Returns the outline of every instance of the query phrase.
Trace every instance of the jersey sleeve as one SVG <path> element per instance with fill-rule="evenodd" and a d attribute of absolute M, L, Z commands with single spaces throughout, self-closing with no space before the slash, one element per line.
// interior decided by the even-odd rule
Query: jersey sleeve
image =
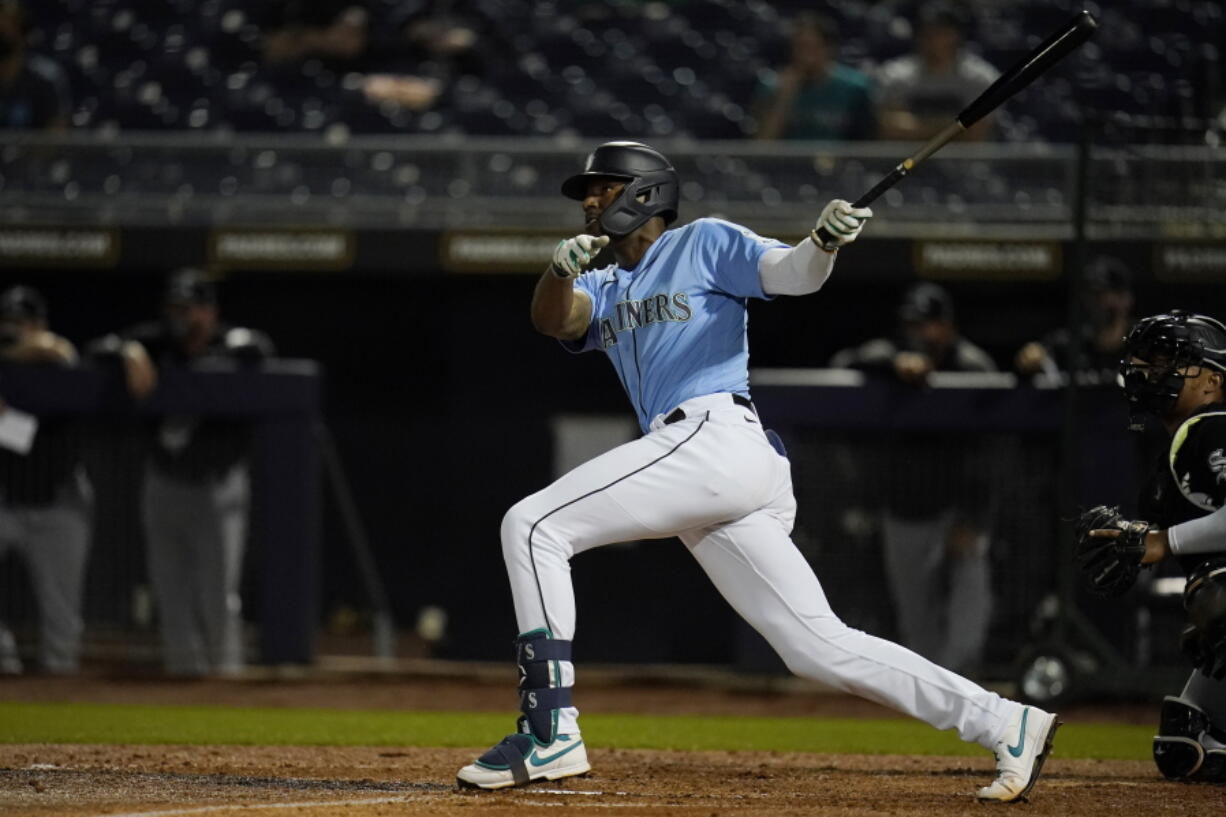
<path fill-rule="evenodd" d="M 592 307 L 587 333 L 583 337 L 573 340 L 560 339 L 559 341 L 566 350 L 576 354 L 601 348 L 599 323 L 595 318 L 602 313 L 604 294 L 610 289 L 606 284 L 611 276 L 608 268 L 584 273 L 573 282 L 575 289 L 583 292 L 589 297 Z"/>
<path fill-rule="evenodd" d="M 775 248 L 787 249 L 789 245 L 771 238 L 762 237 L 747 228 L 720 219 L 706 218 L 695 222 L 689 227 L 694 231 L 694 265 L 710 289 L 737 297 L 750 297 L 768 300 L 772 297 L 764 292 L 758 268 L 760 258 L 767 250 Z"/>
<path fill-rule="evenodd" d="M 1179 490 L 1189 502 L 1205 511 L 1213 511 L 1226 506 L 1226 410 L 1206 412 L 1193 416 L 1178 429 L 1172 441 L 1170 452 L 1170 467 Z"/>

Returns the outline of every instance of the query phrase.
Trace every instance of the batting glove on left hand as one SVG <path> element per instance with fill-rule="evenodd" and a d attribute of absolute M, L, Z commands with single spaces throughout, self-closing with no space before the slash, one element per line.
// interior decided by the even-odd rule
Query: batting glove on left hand
<path fill-rule="evenodd" d="M 602 248 L 610 242 L 609 236 L 594 236 L 582 234 L 559 242 L 554 253 L 552 263 L 552 270 L 559 278 L 574 278 L 581 274 Z"/>
<path fill-rule="evenodd" d="M 813 233 L 815 242 L 828 251 L 832 251 L 852 242 L 858 237 L 867 219 L 873 216 L 870 208 L 855 208 L 846 200 L 836 199 L 829 202 L 823 210 Z M 823 243 L 818 236 L 818 230 L 824 230 L 831 236 Z"/>

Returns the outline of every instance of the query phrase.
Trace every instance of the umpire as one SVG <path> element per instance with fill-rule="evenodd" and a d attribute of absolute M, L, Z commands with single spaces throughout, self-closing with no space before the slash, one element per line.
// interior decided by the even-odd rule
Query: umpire
<path fill-rule="evenodd" d="M 240 583 L 247 532 L 250 486 L 247 462 L 250 438 L 249 424 L 239 420 L 194 416 L 162 416 L 154 427 L 142 490 L 142 518 L 146 541 L 148 569 L 158 607 L 166 672 L 175 675 L 235 674 L 243 665 Z M 163 293 L 161 319 L 139 324 L 105 341 L 123 360 L 130 388 L 137 399 L 157 378 L 157 372 L 172 368 L 194 368 L 256 363 L 275 354 L 269 338 L 257 331 L 221 322 L 215 285 L 198 269 L 183 269 L 170 274 Z"/>
<path fill-rule="evenodd" d="M 1165 697 L 1152 752 L 1159 770 L 1169 779 L 1226 783 L 1226 453 L 1226 325 L 1208 316 L 1177 310 L 1139 320 L 1127 336 L 1120 372 L 1132 415 L 1132 429 L 1141 430 L 1146 416 L 1157 417 L 1170 435 L 1169 450 L 1162 452 L 1142 493 L 1139 508 L 1146 522 L 1122 520 L 1114 508 L 1097 507 L 1085 513 L 1078 524 L 1078 557 L 1091 589 L 1104 596 L 1120 595 L 1132 586 L 1141 568 L 1174 557 L 1187 576 L 1183 602 L 1188 616 L 1180 644 L 1195 668 L 1180 695 Z"/>

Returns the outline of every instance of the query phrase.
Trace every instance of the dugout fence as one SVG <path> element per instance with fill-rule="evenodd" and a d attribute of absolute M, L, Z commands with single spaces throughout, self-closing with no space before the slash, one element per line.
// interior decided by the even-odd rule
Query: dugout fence
<path fill-rule="evenodd" d="M 866 377 L 858 372 L 814 369 L 761 369 L 752 373 L 758 410 L 781 432 L 792 461 L 798 514 L 793 540 L 817 573 L 836 612 L 853 626 L 894 640 L 901 637 L 883 562 L 882 529 L 891 486 L 905 470 L 911 474 L 903 489 L 923 494 L 927 486 L 943 499 L 964 490 L 967 507 L 979 507 L 989 535 L 992 602 L 983 660 L 967 670 L 983 678 L 1014 681 L 1031 651 L 1049 635 L 1058 615 L 1060 574 L 1073 570 L 1061 497 L 1063 390 L 1045 382 L 1020 382 L 1011 375 L 940 375 L 924 391 Z M 81 430 L 81 461 L 94 487 L 93 521 L 85 596 L 86 660 L 134 669 L 157 662 L 158 653 L 139 518 L 139 481 L 148 446 L 143 426 L 164 413 L 243 417 L 255 429 L 253 525 L 243 584 L 250 660 L 265 663 L 312 663 L 320 621 L 319 526 L 322 509 L 317 375 L 309 364 L 275 361 L 259 372 L 167 372 L 160 397 L 135 414 L 106 373 L 4 368 L 3 392 L 8 403 L 50 418 L 71 418 Z M 618 611 L 629 602 L 646 618 L 668 617 L 675 601 L 623 578 L 676 571 L 668 545 L 641 542 L 631 553 L 605 555 L 597 574 L 580 558 L 575 571 L 581 597 L 606 595 L 610 586 L 620 587 L 618 605 L 588 604 L 583 625 L 590 659 L 723 663 L 748 672 L 783 672 L 782 666 L 762 641 L 709 594 L 691 596 L 692 619 L 681 617 L 674 631 L 637 633 L 633 653 L 618 648 L 625 627 Z M 1121 602 L 1100 602 L 1079 594 L 1074 603 L 1097 625 L 1118 660 L 1119 692 L 1137 694 L 1170 685 L 1184 669 L 1177 649 L 1180 618 L 1177 597 L 1155 593 L 1163 578 L 1154 577 Z M 1127 502 L 1135 493 L 1135 444 L 1124 435 L 1124 406 L 1114 389 L 1098 387 L 1082 393 L 1084 438 L 1072 455 L 1084 463 L 1078 503 Z M 39 617 L 22 567 L 12 556 L 0 562 L 0 617 L 17 632 L 25 659 L 32 659 Z M 1080 667 L 1083 674 L 1108 670 L 1100 662 Z M 393 598 L 390 607 L 412 606 L 413 599 Z M 498 574 L 499 564 L 468 570 Z M 389 580 L 390 595 L 409 592 Z"/>
<path fill-rule="evenodd" d="M 1024 683 L 1036 658 L 1058 647 L 1064 675 L 1055 686 L 1032 683 L 1022 694 L 1045 701 L 1089 690 L 1127 695 L 1149 694 L 1178 685 L 1188 671 L 1178 649 L 1182 618 L 1179 572 L 1169 565 L 1146 577 L 1123 600 L 1097 600 L 1081 589 L 1071 551 L 1072 520 L 1064 509 L 1107 503 L 1134 509 L 1140 465 L 1152 455 L 1153 438 L 1127 432 L 1127 412 L 1118 390 L 1107 383 L 1080 388 L 1076 409 L 1079 434 L 1071 447 L 1063 436 L 1068 396 L 1064 385 L 1042 378 L 1022 379 L 1011 374 L 935 373 L 923 390 L 849 370 L 762 370 L 754 371 L 755 397 L 762 412 L 780 427 L 789 446 L 799 511 L 794 539 L 821 579 L 835 610 L 854 626 L 897 640 L 903 636 L 883 561 L 883 528 L 894 504 L 908 515 L 937 515 L 945 506 L 972 512 L 988 535 L 991 599 L 987 636 L 980 663 L 965 669 L 983 677 Z M 741 628 L 741 659 L 757 666 L 777 666 L 758 639 Z M 1087 627 L 1074 640 L 1060 630 L 1074 616 Z M 926 614 L 940 620 L 949 610 L 942 595 Z M 974 621 L 947 621 L 949 628 L 975 629 Z M 1072 463 L 1075 477 L 1071 484 L 1062 477 Z"/>
<path fill-rule="evenodd" d="M 157 614 L 150 591 L 141 520 L 141 482 L 159 420 L 168 417 L 224 419 L 250 430 L 249 472 L 252 486 L 244 588 L 246 620 L 252 624 L 246 647 L 251 660 L 274 664 L 309 663 L 314 654 L 318 600 L 318 575 L 320 466 L 316 442 L 320 397 L 318 369 L 312 361 L 271 360 L 253 370 L 222 366 L 203 371 L 163 369 L 157 391 L 146 404 L 134 405 L 126 395 L 119 372 L 105 369 L 59 370 L 54 368 L 7 365 L 0 368 L 5 405 L 38 416 L 46 435 L 54 424 L 65 450 L 58 463 L 32 448 L 33 467 L 7 465 L 25 454 L 6 449 L 6 498 L 15 493 L 19 500 L 5 503 L 4 514 L 14 514 L 30 507 L 46 507 L 48 498 L 29 497 L 27 487 L 13 480 L 42 481 L 41 468 L 68 465 L 83 476 L 90 531 L 82 611 L 86 630 L 84 659 L 133 668 L 161 659 L 156 639 Z M 33 667 L 38 637 L 38 597 L 29 580 L 27 564 L 17 551 L 0 560 L 0 619 L 16 632 L 23 658 Z"/>

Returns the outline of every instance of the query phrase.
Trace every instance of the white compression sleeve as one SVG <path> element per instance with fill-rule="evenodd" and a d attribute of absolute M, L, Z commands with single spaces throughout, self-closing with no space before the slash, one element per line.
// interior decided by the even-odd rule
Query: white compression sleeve
<path fill-rule="evenodd" d="M 1172 526 L 1167 531 L 1171 552 L 1176 555 L 1182 555 L 1221 552 L 1226 552 L 1226 508 L 1220 508 L 1210 514 Z"/>
<path fill-rule="evenodd" d="M 811 239 L 806 238 L 793 248 L 774 248 L 767 250 L 759 259 L 758 268 L 763 290 L 770 295 L 802 295 L 816 292 L 828 278 L 833 268 L 835 254 L 820 250 Z"/>

